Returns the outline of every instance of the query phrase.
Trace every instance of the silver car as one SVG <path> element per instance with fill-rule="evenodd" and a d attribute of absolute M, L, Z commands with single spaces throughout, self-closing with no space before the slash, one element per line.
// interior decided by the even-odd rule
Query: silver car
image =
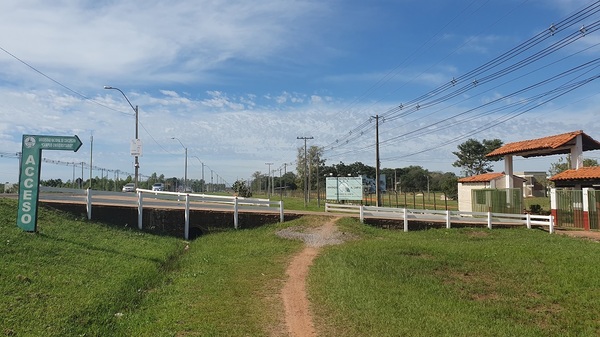
<path fill-rule="evenodd" d="M 122 189 L 122 192 L 135 192 L 135 184 L 133 183 L 128 183 L 124 185 Z"/>
<path fill-rule="evenodd" d="M 152 191 L 164 191 L 164 184 L 162 183 L 154 183 L 152 187 Z"/>

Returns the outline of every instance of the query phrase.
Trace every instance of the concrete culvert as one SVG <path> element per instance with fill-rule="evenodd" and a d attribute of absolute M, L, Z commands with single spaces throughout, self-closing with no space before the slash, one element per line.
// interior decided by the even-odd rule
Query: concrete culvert
<path fill-rule="evenodd" d="M 189 230 L 189 240 L 193 240 L 203 235 L 203 232 L 201 228 L 195 227 L 190 227 Z"/>

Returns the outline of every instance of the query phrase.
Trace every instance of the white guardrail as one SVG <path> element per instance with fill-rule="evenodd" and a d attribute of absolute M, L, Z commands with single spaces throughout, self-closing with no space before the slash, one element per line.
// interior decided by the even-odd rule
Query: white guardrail
<path fill-rule="evenodd" d="M 138 228 L 142 230 L 143 198 L 144 194 L 149 194 L 156 198 L 160 196 L 167 200 L 175 198 L 179 201 L 182 198 L 184 198 L 185 204 L 185 223 L 184 236 L 186 240 L 189 238 L 189 218 L 190 202 L 196 202 L 214 205 L 229 205 L 233 206 L 234 216 L 234 228 L 238 230 L 239 222 L 239 209 L 241 207 L 247 210 L 264 210 L 264 207 L 269 207 L 276 204 L 279 208 L 280 222 L 284 221 L 283 201 L 270 201 L 270 199 L 263 199 L 247 198 L 232 196 L 222 196 L 188 193 L 158 191 L 146 190 L 137 188 L 138 202 Z"/>
<path fill-rule="evenodd" d="M 451 228 L 451 222 L 465 224 L 463 223 L 484 224 L 491 230 L 493 224 L 521 224 L 526 225 L 528 229 L 531 229 L 532 225 L 547 226 L 550 234 L 554 232 L 554 217 L 551 215 L 512 214 L 485 212 L 467 212 L 444 210 L 430 210 L 399 208 L 395 208 L 355 205 L 337 204 L 325 203 L 325 212 L 348 213 L 359 214 L 362 223 L 365 217 L 392 219 L 403 219 L 404 231 L 408 231 L 408 225 L 410 221 L 426 221 L 445 222 L 447 228 Z"/>
<path fill-rule="evenodd" d="M 212 209 L 219 208 L 227 210 L 233 210 L 234 224 L 234 228 L 238 230 L 239 224 L 239 210 L 267 211 L 272 206 L 277 206 L 280 217 L 280 222 L 284 221 L 283 201 L 272 201 L 269 199 L 247 198 L 231 196 L 224 196 L 189 193 L 184 193 L 160 191 L 155 191 L 143 189 L 137 189 L 136 194 L 117 192 L 63 188 L 48 187 L 40 186 L 40 192 L 44 192 L 44 198 L 56 201 L 80 200 L 86 202 L 87 218 L 91 220 L 92 214 L 92 206 L 93 202 L 104 202 L 119 203 L 115 200 L 121 200 L 123 205 L 132 205 L 125 200 L 122 200 L 124 196 L 138 197 L 135 199 L 130 197 L 129 200 L 137 200 L 136 205 L 138 209 L 138 228 L 143 229 L 142 217 L 144 204 L 144 199 L 151 199 L 154 204 L 159 200 L 167 202 L 171 201 L 178 202 L 169 204 L 168 203 L 157 205 L 157 207 L 181 207 L 181 202 L 184 202 L 185 218 L 184 236 L 186 240 L 189 238 L 189 212 L 191 207 L 199 208 L 200 206 L 209 207 Z"/>

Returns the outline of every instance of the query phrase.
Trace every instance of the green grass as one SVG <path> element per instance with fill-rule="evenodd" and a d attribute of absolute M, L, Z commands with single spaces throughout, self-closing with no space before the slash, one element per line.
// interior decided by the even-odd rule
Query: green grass
<path fill-rule="evenodd" d="M 2 297 L 0 309 L 0 334 L 20 336 L 47 336 L 109 335 L 116 322 L 115 314 L 135 307 L 141 298 L 142 291 L 151 287 L 168 271 L 176 267 L 176 258 L 184 248 L 182 241 L 171 238 L 151 236 L 140 232 L 116 230 L 102 225 L 92 225 L 59 213 L 40 208 L 38 227 L 39 232 L 35 234 L 24 232 L 16 226 L 16 200 L 0 199 L 0 229 L 2 240 L 0 244 L 0 293 Z"/>
<path fill-rule="evenodd" d="M 548 197 L 531 197 L 527 198 L 524 198 L 524 208 L 528 210 L 529 210 L 531 205 L 536 205 L 534 204 L 540 205 L 543 211 L 548 212 L 550 211 L 550 198 Z"/>
<path fill-rule="evenodd" d="M 483 229 L 463 229 L 416 231 L 407 233 L 360 227 L 355 220 L 347 219 L 342 225 L 345 231 L 353 231 L 363 239 L 328 248 L 314 264 L 310 277 L 311 298 L 322 335 L 361 336 L 594 336 L 600 335 L 600 322 L 597 318 L 600 306 L 597 296 L 600 273 L 597 264 L 600 248 L 598 243 L 559 236 L 536 230 L 518 229 L 487 230 Z"/>
<path fill-rule="evenodd" d="M 425 194 L 417 193 L 413 197 L 413 193 L 403 194 L 399 193 L 397 201 L 395 193 L 391 193 L 382 195 L 382 202 L 381 206 L 385 207 L 408 208 L 438 210 L 445 210 L 447 205 L 449 210 L 458 210 L 458 202 L 455 200 L 444 201 L 439 199 L 440 193 L 435 193 L 431 192 L 428 196 L 426 191 Z M 320 199 L 320 208 L 319 201 L 316 197 L 316 194 L 312 195 L 305 208 L 304 201 L 304 197 L 300 194 L 296 193 L 296 195 L 281 198 L 279 194 L 273 195 L 270 199 L 274 201 L 283 200 L 285 210 L 294 210 L 320 212 L 324 211 L 325 203 L 329 202 L 324 199 Z M 364 204 L 375 205 L 375 195 L 365 198 Z M 267 198 L 267 194 L 258 194 L 254 193 L 253 198 Z"/>
<path fill-rule="evenodd" d="M 286 279 L 285 269 L 292 256 L 301 250 L 303 243 L 278 238 L 274 232 L 287 226 L 312 227 L 325 223 L 326 218 L 312 216 L 250 230 L 227 231 L 203 236 L 191 242 L 128 230 L 120 230 L 44 209 L 40 211 L 39 234 L 26 233 L 15 227 L 16 201 L 0 199 L 0 304 L 0 335 L 25 336 L 263 336 L 286 335 L 280 291 Z M 362 225 L 354 219 L 344 218 L 338 224 L 340 229 L 356 239 L 337 246 L 324 247 L 311 268 L 309 279 L 309 294 L 319 336 L 600 336 L 598 291 L 600 244 L 528 229 L 447 229 L 405 232 L 380 229 Z"/>
<path fill-rule="evenodd" d="M 224 232 L 204 236 L 190 243 L 190 248 L 180 262 L 182 268 L 170 276 L 168 281 L 155 291 L 148 293 L 144 300 L 136 310 L 125 314 L 116 335 L 133 336 L 173 336 L 177 335 L 206 336 L 270 336 L 273 329 L 285 331 L 282 319 L 283 306 L 279 298 L 280 290 L 285 280 L 285 270 L 291 256 L 300 250 L 302 246 L 301 242 L 282 239 L 273 234 L 275 230 L 287 226 L 313 226 L 323 223 L 320 217 L 306 217 L 283 224 L 270 225 L 255 229 Z"/>
<path fill-rule="evenodd" d="M 300 242 L 280 239 L 273 232 L 282 226 L 321 223 L 318 218 L 306 217 L 286 224 L 267 226 L 253 230 L 231 231 L 208 235 L 189 243 L 173 238 L 156 236 L 134 230 L 120 230 L 41 208 L 38 224 L 39 234 L 25 233 L 16 226 L 16 200 L 0 199 L 0 255 L 2 259 L 0 268 L 0 335 L 21 336 L 167 336 L 182 334 L 209 336 L 267 336 L 274 327 L 282 327 L 282 305 L 278 297 L 288 260 L 301 246 Z"/>

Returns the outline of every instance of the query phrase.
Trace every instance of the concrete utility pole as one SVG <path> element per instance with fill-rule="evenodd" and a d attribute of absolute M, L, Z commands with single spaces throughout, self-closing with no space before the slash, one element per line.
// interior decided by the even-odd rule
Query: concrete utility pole
<path fill-rule="evenodd" d="M 271 190 L 271 183 L 270 179 L 271 175 L 271 172 L 270 167 L 275 163 L 268 162 L 270 163 L 265 163 L 265 165 L 268 165 L 268 169 L 267 186 L 267 197 L 270 198 Z"/>
<path fill-rule="evenodd" d="M 301 139 L 304 140 L 304 155 L 305 153 L 304 160 L 305 167 L 304 170 L 304 205 L 305 209 L 307 207 L 308 195 L 308 178 L 307 173 L 308 169 L 307 154 L 307 140 L 315 138 L 311 136 L 309 137 L 302 137 L 298 136 L 297 139 Z"/>

